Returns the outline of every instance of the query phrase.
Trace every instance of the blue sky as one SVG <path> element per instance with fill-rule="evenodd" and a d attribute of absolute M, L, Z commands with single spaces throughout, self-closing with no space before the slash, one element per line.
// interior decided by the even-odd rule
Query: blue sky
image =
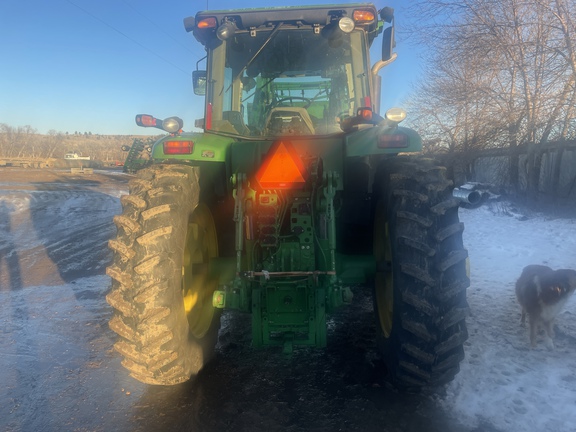
<path fill-rule="evenodd" d="M 88 132 L 103 134 L 155 134 L 160 131 L 136 127 L 133 116 L 140 113 L 148 113 L 160 118 L 176 115 L 184 119 L 184 130 L 193 130 L 194 119 L 203 117 L 202 98 L 192 93 L 191 74 L 204 52 L 200 44 L 184 30 L 183 19 L 205 9 L 229 9 L 241 7 L 270 7 L 270 1 L 190 0 L 157 1 L 147 0 L 0 0 L 0 122 L 15 127 L 29 125 L 40 133 L 46 133 L 51 129 L 61 132 Z M 383 80 L 382 110 L 401 104 L 420 75 L 421 68 L 414 47 L 397 38 L 398 60 L 380 72 Z M 388 6 L 395 7 L 397 29 L 402 27 L 403 8 L 401 0 L 375 1 L 377 8 Z M 337 1 L 307 0 L 272 1 L 273 6 L 338 3 Z M 372 63 L 376 62 L 380 47 L 380 38 L 373 44 Z"/>

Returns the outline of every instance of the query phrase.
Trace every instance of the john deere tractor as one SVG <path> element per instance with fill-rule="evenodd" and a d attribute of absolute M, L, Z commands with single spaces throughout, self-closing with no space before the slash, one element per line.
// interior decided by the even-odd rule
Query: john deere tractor
<path fill-rule="evenodd" d="M 198 373 L 214 353 L 222 310 L 233 309 L 251 314 L 252 346 L 271 347 L 271 355 L 281 355 L 301 346 L 322 348 L 328 344 L 327 314 L 354 301 L 354 287 L 373 286 L 373 302 L 378 348 L 389 380 L 399 387 L 416 389 L 449 382 L 458 371 L 467 334 L 466 325 L 467 252 L 462 243 L 463 224 L 458 220 L 458 205 L 444 167 L 418 155 L 422 140 L 414 130 L 399 126 L 407 113 L 395 107 L 379 115 L 381 80 L 377 72 L 395 59 L 393 9 L 377 10 L 372 3 L 338 5 L 204 11 L 184 20 L 185 27 L 206 49 L 205 70 L 193 71 L 194 92 L 202 97 L 204 118 L 195 122 L 202 133 L 186 133 L 178 116 L 161 120 L 149 115 L 136 115 L 137 125 L 162 129 L 168 133 L 153 144 L 149 158 L 130 183 L 129 194 L 121 198 L 123 212 L 114 218 L 118 236 L 109 242 L 114 258 L 106 273 L 113 279 L 107 301 L 115 310 L 109 326 L 120 336 L 115 346 L 132 376 L 143 383 L 166 385 L 181 383 Z M 382 57 L 371 66 L 368 49 L 382 33 Z"/>

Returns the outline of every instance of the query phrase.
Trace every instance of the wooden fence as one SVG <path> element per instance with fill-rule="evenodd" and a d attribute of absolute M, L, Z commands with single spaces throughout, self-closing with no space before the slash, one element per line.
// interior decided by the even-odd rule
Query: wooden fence
<path fill-rule="evenodd" d="M 542 146 L 543 152 L 541 162 L 538 189 L 539 194 L 562 199 L 568 199 L 576 202 L 576 142 L 552 143 Z M 510 149 L 488 149 L 472 155 L 461 155 L 454 157 L 453 171 L 456 186 L 469 181 L 492 184 L 498 187 L 504 192 L 514 193 L 510 178 Z M 526 167 L 527 157 L 527 148 L 518 148 L 519 165 L 518 184 L 520 193 L 527 191 L 527 171 Z M 553 181 L 556 174 L 558 177 L 557 182 Z"/>

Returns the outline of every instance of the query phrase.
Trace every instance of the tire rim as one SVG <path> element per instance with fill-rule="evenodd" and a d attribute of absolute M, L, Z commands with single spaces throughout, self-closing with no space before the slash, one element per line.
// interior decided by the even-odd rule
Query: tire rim
<path fill-rule="evenodd" d="M 381 200 L 376 211 L 376 220 L 374 236 L 374 253 L 377 264 L 377 271 L 375 277 L 375 301 L 376 311 L 381 330 L 383 334 L 386 338 L 390 337 L 393 321 L 393 280 L 392 261 L 391 242 L 388 223 L 384 223 L 385 217 L 385 211 L 383 202 Z"/>
<path fill-rule="evenodd" d="M 210 327 L 214 317 L 215 310 L 212 304 L 212 296 L 218 285 L 218 279 L 209 275 L 209 266 L 210 260 L 218 256 L 218 247 L 216 229 L 211 213 L 207 206 L 199 203 L 189 220 L 184 249 L 182 271 L 182 289 L 184 306 L 188 321 L 190 333 L 197 338 L 201 338 L 206 334 Z"/>

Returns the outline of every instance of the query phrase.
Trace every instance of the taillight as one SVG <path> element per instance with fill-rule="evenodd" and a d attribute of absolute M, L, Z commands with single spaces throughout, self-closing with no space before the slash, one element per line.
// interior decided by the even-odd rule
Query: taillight
<path fill-rule="evenodd" d="M 137 125 L 145 127 L 155 127 L 157 124 L 156 120 L 158 120 L 152 116 L 143 114 L 145 115 L 137 115 L 136 117 L 136 121 Z"/>
<path fill-rule="evenodd" d="M 368 122 L 372 120 L 373 114 L 372 110 L 369 108 L 359 108 L 357 112 L 357 115 L 363 119 L 363 120 Z"/>
<path fill-rule="evenodd" d="M 208 103 L 206 109 L 205 121 L 205 125 L 204 126 L 206 130 L 211 130 L 212 128 L 212 116 L 213 110 L 212 103 Z"/>
<path fill-rule="evenodd" d="M 280 140 L 274 143 L 270 149 L 262 165 L 256 175 L 256 180 L 262 189 L 287 189 L 294 186 L 303 185 L 306 181 L 306 171 L 301 159 L 292 145 L 289 141 Z"/>
<path fill-rule="evenodd" d="M 371 107 L 372 105 L 370 96 L 365 96 L 364 99 L 364 107 Z"/>
<path fill-rule="evenodd" d="M 194 145 L 193 141 L 165 141 L 163 144 L 163 149 L 165 154 L 191 154 L 193 150 Z"/>
<path fill-rule="evenodd" d="M 372 11 L 366 10 L 355 10 L 353 13 L 353 18 L 356 23 L 368 23 L 374 21 L 375 17 L 374 13 Z"/>
<path fill-rule="evenodd" d="M 386 135 L 385 134 L 378 137 L 378 148 L 406 148 L 409 144 L 407 135 L 402 134 Z"/>
<path fill-rule="evenodd" d="M 208 17 L 201 20 L 197 23 L 197 28 L 201 29 L 214 28 L 216 27 L 217 23 L 217 21 L 215 17 Z"/>

